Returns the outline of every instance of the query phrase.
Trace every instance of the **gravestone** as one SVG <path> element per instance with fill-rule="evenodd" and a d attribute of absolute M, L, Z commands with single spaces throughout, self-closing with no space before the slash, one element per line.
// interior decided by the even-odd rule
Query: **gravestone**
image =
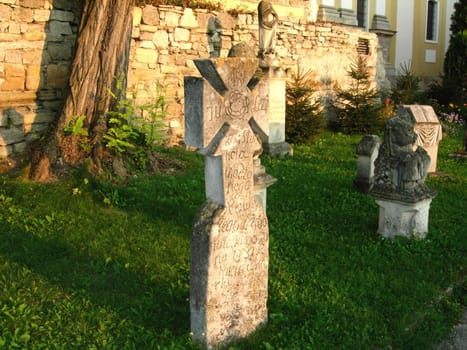
<path fill-rule="evenodd" d="M 258 17 L 259 49 L 258 53 L 260 73 L 264 77 L 258 85 L 258 103 L 262 104 L 261 110 L 264 112 L 261 118 L 259 114 L 255 120 L 261 124 L 259 129 L 253 125 L 254 129 L 261 138 L 263 144 L 264 152 L 273 156 L 284 156 L 292 153 L 292 149 L 285 140 L 286 100 L 286 72 L 281 68 L 277 58 L 276 47 L 276 29 L 278 22 L 278 16 L 271 3 L 266 0 L 261 0 L 258 5 Z M 263 134 L 261 131 L 267 131 Z"/>
<path fill-rule="evenodd" d="M 259 163 L 259 157 L 262 151 L 261 141 L 251 128 L 252 124 L 258 125 L 254 117 L 258 115 L 258 87 L 261 77 L 257 76 L 258 59 L 252 56 L 193 60 L 202 77 L 185 77 L 185 144 L 198 148 L 200 153 L 205 155 L 205 180 L 207 200 L 194 220 L 191 242 L 190 300 L 192 339 L 210 348 L 224 345 L 235 339 L 247 336 L 267 321 L 268 269 L 269 254 L 268 249 L 269 235 L 267 218 L 262 204 L 257 199 L 258 188 L 272 182 Z"/>
<path fill-rule="evenodd" d="M 416 145 L 424 148 L 430 157 L 431 161 L 428 171 L 430 173 L 435 173 L 437 169 L 437 161 L 438 145 L 442 138 L 442 127 L 433 108 L 428 105 L 405 105 L 402 107 L 406 109 L 415 121 L 414 130 L 417 135 Z"/>
<path fill-rule="evenodd" d="M 365 135 L 360 142 L 357 147 L 357 175 L 354 181 L 354 185 L 360 192 L 367 193 L 372 188 L 374 180 L 374 162 L 377 158 L 380 144 L 380 138 L 376 135 Z"/>
<path fill-rule="evenodd" d="M 370 192 L 380 207 L 378 232 L 387 237 L 401 236 L 424 238 L 428 230 L 429 207 L 436 192 L 429 189 L 425 184 L 430 162 L 430 158 L 425 150 L 415 144 L 418 137 L 414 130 L 415 120 L 406 108 L 400 108 L 397 116 L 389 119 L 386 124 L 383 144 L 380 147 L 378 156 L 375 162 L 374 184 Z"/>
<path fill-rule="evenodd" d="M 280 157 L 292 154 L 292 149 L 285 139 L 286 100 L 286 81 L 285 72 L 280 68 L 274 68 L 261 68 L 261 74 L 265 77 L 258 84 L 256 98 L 256 102 L 257 117 L 252 126 L 261 139 L 263 145 L 264 153 L 268 154 L 275 157 Z"/>

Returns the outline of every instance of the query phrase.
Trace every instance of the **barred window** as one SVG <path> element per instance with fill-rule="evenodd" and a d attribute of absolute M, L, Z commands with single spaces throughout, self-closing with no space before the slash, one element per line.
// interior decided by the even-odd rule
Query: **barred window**
<path fill-rule="evenodd" d="M 369 49 L 369 40 L 367 39 L 362 38 L 358 38 L 358 42 L 357 49 L 358 54 L 363 55 L 369 55 L 370 50 Z"/>

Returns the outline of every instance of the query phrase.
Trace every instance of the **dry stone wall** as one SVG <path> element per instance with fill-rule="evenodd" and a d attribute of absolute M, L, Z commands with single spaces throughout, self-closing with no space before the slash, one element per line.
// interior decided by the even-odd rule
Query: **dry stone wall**
<path fill-rule="evenodd" d="M 23 151 L 28 143 L 41 135 L 50 123 L 57 117 L 64 98 L 64 88 L 67 84 L 80 14 L 79 2 L 60 0 L 0 0 L 0 157 Z M 183 143 L 183 76 L 198 75 L 192 59 L 209 57 L 207 28 L 210 18 L 217 18 L 221 23 L 222 56 L 226 56 L 232 45 L 245 41 L 257 50 L 258 36 L 257 14 L 240 14 L 234 17 L 227 13 L 168 6 L 147 6 L 135 8 L 128 80 L 128 98 L 134 99 L 137 105 L 153 101 L 158 94 L 163 94 L 168 104 L 167 124 L 168 128 L 168 145 Z M 359 29 L 330 23 L 307 23 L 297 18 L 281 18 L 277 31 L 277 52 L 283 67 L 296 69 L 298 65 L 313 72 L 316 79 L 322 83 L 321 95 L 325 97 L 331 94 L 334 83 L 345 84 L 347 80 L 346 74 L 350 61 L 363 46 L 367 45 L 369 62 L 376 77 L 377 36 Z"/>

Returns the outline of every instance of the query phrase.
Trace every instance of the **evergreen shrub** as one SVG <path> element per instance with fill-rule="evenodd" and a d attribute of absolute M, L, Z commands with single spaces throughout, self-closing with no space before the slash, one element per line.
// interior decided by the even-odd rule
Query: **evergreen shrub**
<path fill-rule="evenodd" d="M 381 103 L 380 94 L 377 89 L 372 87 L 372 82 L 370 78 L 370 70 L 366 57 L 362 55 L 358 55 L 351 63 L 348 71 L 348 75 L 351 79 L 349 86 L 345 89 L 338 86 L 335 89 L 335 99 L 331 101 L 331 109 L 336 115 L 335 127 L 341 132 L 350 134 L 361 133 L 373 133 L 381 130 L 384 123 L 384 105 Z"/>
<path fill-rule="evenodd" d="M 326 119 L 319 100 L 315 96 L 318 84 L 311 76 L 310 71 L 305 71 L 299 66 L 297 71 L 293 73 L 291 79 L 288 81 L 286 89 L 286 135 L 288 142 L 295 143 L 306 143 L 313 142 L 316 138 L 326 128 Z"/>

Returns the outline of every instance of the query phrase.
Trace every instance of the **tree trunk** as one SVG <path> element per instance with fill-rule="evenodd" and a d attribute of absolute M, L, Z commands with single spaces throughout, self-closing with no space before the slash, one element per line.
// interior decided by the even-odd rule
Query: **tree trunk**
<path fill-rule="evenodd" d="M 34 180 L 43 181 L 53 176 L 53 167 L 59 162 L 74 165 L 91 156 L 91 160 L 95 171 L 99 171 L 101 167 L 102 147 L 102 138 L 107 128 L 106 121 L 106 113 L 116 104 L 108 90 L 112 90 L 120 98 L 125 93 L 129 51 L 131 39 L 133 0 L 85 0 L 77 39 L 75 56 L 72 63 L 69 84 L 69 91 L 62 111 L 56 123 L 52 128 L 48 138 L 39 150 L 34 152 L 31 165 L 30 177 Z M 88 132 L 87 143 L 88 147 L 85 152 L 80 145 L 83 136 L 74 135 L 70 133 L 64 133 L 64 128 L 78 116 L 85 116 L 84 123 L 84 129 Z M 117 82 L 120 78 L 121 84 L 120 90 L 117 89 Z"/>

